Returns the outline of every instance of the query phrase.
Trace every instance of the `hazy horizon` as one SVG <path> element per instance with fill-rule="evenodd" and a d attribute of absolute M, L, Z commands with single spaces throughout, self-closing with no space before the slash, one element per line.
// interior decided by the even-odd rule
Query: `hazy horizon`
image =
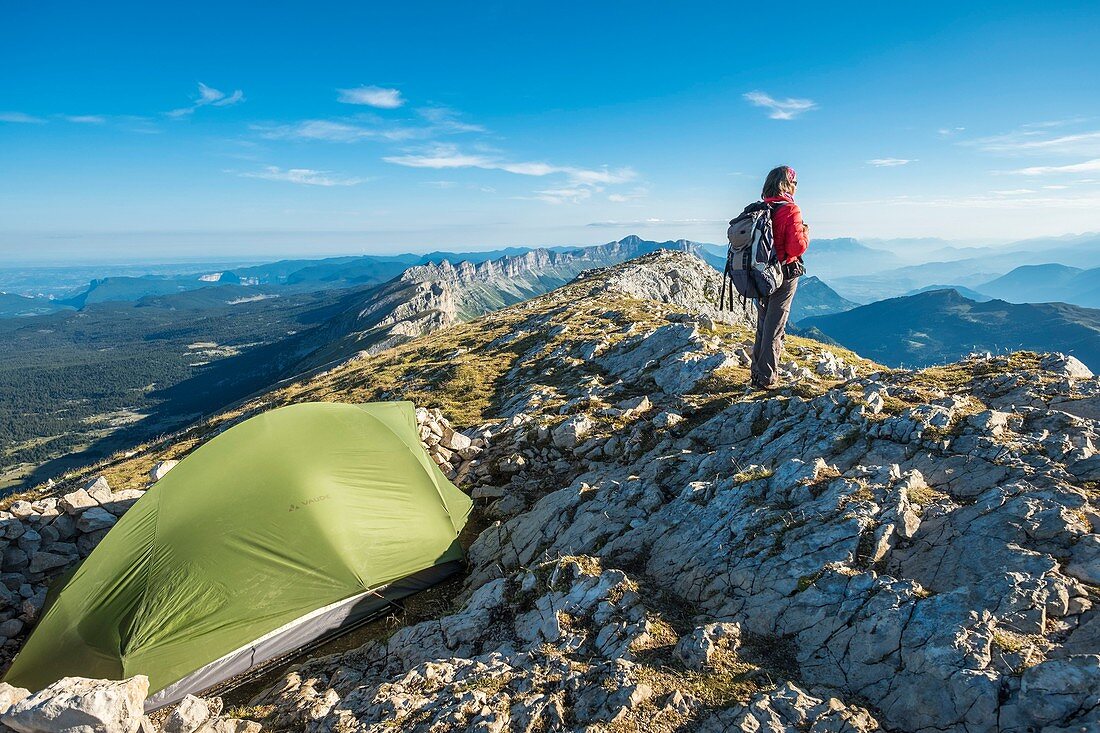
<path fill-rule="evenodd" d="M 638 229 L 610 238 L 600 238 L 583 242 L 542 242 L 538 243 L 504 242 L 497 244 L 485 243 L 447 247 L 426 243 L 378 248 L 349 246 L 343 249 L 326 249 L 277 245 L 266 250 L 242 251 L 221 248 L 217 251 L 194 252 L 172 249 L 157 254 L 131 255 L 122 250 L 113 252 L 98 250 L 89 256 L 86 248 L 78 248 L 74 251 L 43 255 L 32 251 L 23 255 L 0 259 L 0 269 L 37 268 L 66 268 L 159 266 L 197 264 L 231 264 L 239 266 L 251 263 L 258 264 L 287 259 L 318 259 L 361 256 L 378 256 L 423 255 L 435 252 L 471 253 L 509 249 L 555 249 L 604 245 L 634 235 L 650 241 L 675 241 L 685 239 L 700 244 L 724 246 L 722 242 L 698 240 L 680 236 L 660 236 Z M 909 238 L 905 237 L 884 238 L 836 237 L 816 237 L 820 240 L 853 239 L 868 247 L 886 250 L 916 241 L 934 248 L 980 249 L 987 247 L 1006 247 L 1029 241 L 1066 240 L 1100 236 L 1100 232 L 1071 232 L 1063 234 L 1014 240 L 992 239 L 949 239 L 938 237 Z M 271 233 L 256 234 L 270 244 Z M 288 233 L 277 233 L 284 237 L 305 236 Z M 140 233 L 125 236 L 140 238 Z M 211 237 L 225 235 L 210 232 Z"/>
<path fill-rule="evenodd" d="M 624 3 L 382 7 L 320 2 L 307 9 L 276 5 L 264 9 L 261 35 L 253 7 L 201 1 L 178 7 L 125 2 L 110 6 L 14 6 L 5 12 L 9 30 L 0 59 L 11 72 L 0 78 L 0 262 L 81 258 L 265 257 L 594 244 L 631 232 L 655 240 L 723 241 L 725 222 L 756 197 L 768 169 L 790 163 L 799 173 L 798 199 L 814 238 L 920 238 L 1002 241 L 1100 229 L 1100 65 L 1090 48 L 1100 6 L 1003 3 L 995 12 L 950 4 L 906 8 L 875 4 L 850 13 L 810 3 L 785 4 L 781 50 L 770 35 L 740 32 L 747 19 L 738 7 L 704 4 L 666 9 Z"/>

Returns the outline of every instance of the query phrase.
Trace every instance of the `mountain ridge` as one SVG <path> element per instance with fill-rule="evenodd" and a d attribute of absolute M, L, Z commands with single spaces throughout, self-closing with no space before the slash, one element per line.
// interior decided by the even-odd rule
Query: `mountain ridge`
<path fill-rule="evenodd" d="M 909 365 L 924 366 L 960 358 L 971 352 L 1026 349 L 1040 351 L 1063 350 L 1095 368 L 1100 368 L 1100 311 L 1062 303 L 1016 303 L 995 299 L 978 302 L 965 297 L 952 287 L 886 299 L 844 312 L 805 319 L 800 326 L 817 328 L 839 342 L 892 366 Z M 883 339 L 885 333 L 895 334 L 897 338 Z"/>
<path fill-rule="evenodd" d="M 1036 265 L 1022 265 L 991 281 L 975 286 L 980 292 L 1015 303 L 1038 302 L 1064 302 L 1085 307 L 1100 307 L 1100 267 L 1087 269 L 1054 263 L 1045 263 Z"/>
<path fill-rule="evenodd" d="M 1033 729 L 1079 730 L 1100 724 L 1093 694 L 1100 681 L 1098 460 L 1100 381 L 1071 356 L 1022 352 L 919 370 L 891 369 L 847 350 L 792 336 L 787 339 L 781 391 L 746 391 L 752 314 L 714 311 L 718 274 L 686 253 L 665 251 L 586 273 L 557 290 L 284 385 L 165 437 L 5 504 L 29 523 L 52 522 L 50 502 L 94 479 L 110 487 L 103 501 L 148 487 L 146 475 L 159 461 L 179 459 L 227 426 L 280 405 L 304 401 L 415 400 L 425 449 L 477 504 L 468 542 L 469 572 L 393 628 L 366 630 L 355 648 L 326 650 L 292 669 L 274 671 L 240 714 L 279 730 L 485 728 L 494 729 L 755 730 L 764 721 L 774 730 L 1018 733 Z M 922 296 L 960 302 L 951 292 Z"/>
<path fill-rule="evenodd" d="M 435 330 L 541 294 L 567 283 L 586 269 L 616 263 L 673 246 L 691 252 L 697 251 L 693 244 L 682 240 L 675 242 L 651 242 L 632 235 L 608 244 L 566 251 L 538 249 L 475 263 L 468 260 L 453 263 L 448 260 L 411 266 L 392 281 L 371 292 L 369 302 L 359 309 L 350 309 L 318 336 L 325 345 L 300 366 L 304 369 L 324 367 L 359 353 L 374 354 Z"/>
<path fill-rule="evenodd" d="M 84 449 L 90 458 L 98 451 L 113 452 L 145 437 L 142 431 L 158 432 L 178 426 L 183 419 L 210 412 L 289 378 L 329 368 L 359 354 L 376 353 L 424 334 L 546 292 L 567 283 L 586 269 L 610 264 L 669 246 L 692 248 L 688 242 L 650 242 L 633 235 L 601 246 L 563 251 L 537 249 L 484 262 L 438 263 L 407 267 L 399 256 L 385 266 L 400 268 L 397 276 L 384 283 L 314 290 L 268 284 L 235 284 L 224 274 L 236 271 L 236 280 L 291 279 L 303 271 L 301 260 L 280 262 L 257 269 L 221 272 L 224 283 L 200 282 L 197 288 L 177 294 L 172 280 L 158 280 L 158 288 L 171 291 L 126 302 L 88 303 L 86 311 L 65 311 L 38 319 L 0 320 L 0 328 L 20 346 L 0 362 L 0 384 L 12 383 L 12 391 L 0 404 L 0 435 L 12 445 L 0 461 L 0 486 L 42 480 L 65 467 L 89 420 L 103 426 Z M 360 258 L 333 258 L 324 268 L 306 267 L 311 277 L 347 280 L 360 276 Z M 87 375 L 103 369 L 105 360 L 112 362 L 112 372 L 98 378 L 111 385 L 88 398 Z M 45 402 L 47 393 L 76 401 L 73 409 L 58 412 Z M 59 365 L 45 370 L 30 362 L 36 360 Z"/>

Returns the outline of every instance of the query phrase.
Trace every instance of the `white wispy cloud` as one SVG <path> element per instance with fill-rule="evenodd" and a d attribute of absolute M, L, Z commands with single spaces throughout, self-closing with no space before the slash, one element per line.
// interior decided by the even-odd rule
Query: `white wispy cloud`
<path fill-rule="evenodd" d="M 437 107 L 420 108 L 417 112 L 426 120 L 431 123 L 434 129 L 444 132 L 463 133 L 478 133 L 487 131 L 485 127 L 460 120 L 458 112 L 448 107 Z"/>
<path fill-rule="evenodd" d="M 1022 125 L 1023 128 L 1049 128 L 1062 127 L 1083 122 L 1088 119 L 1080 116 L 1073 117 L 1029 123 Z"/>
<path fill-rule="evenodd" d="M 906 165 L 913 162 L 916 162 L 916 159 L 886 158 L 878 158 L 866 161 L 867 164 L 876 167 L 894 167 Z"/>
<path fill-rule="evenodd" d="M 7 112 L 0 112 L 0 122 L 23 124 L 43 124 L 47 120 L 21 112 L 9 111 Z"/>
<path fill-rule="evenodd" d="M 498 169 L 501 165 L 482 155 L 461 153 L 450 147 L 440 147 L 431 152 L 419 154 L 412 154 L 383 157 L 384 161 L 394 164 L 413 168 L 446 169 L 472 168 L 493 169 Z"/>
<path fill-rule="evenodd" d="M 123 128 L 132 132 L 143 134 L 160 134 L 162 130 L 153 119 L 144 116 L 128 115 L 123 115 L 113 119 Z"/>
<path fill-rule="evenodd" d="M 60 115 L 61 119 L 72 123 L 81 124 L 103 124 L 107 121 L 106 117 L 99 115 Z"/>
<path fill-rule="evenodd" d="M 345 176 L 327 171 L 299 168 L 284 170 L 276 166 L 268 166 L 259 171 L 241 172 L 237 174 L 242 177 L 327 187 L 338 186 L 352 186 L 361 183 L 366 179 Z"/>
<path fill-rule="evenodd" d="M 285 125 L 253 125 L 252 129 L 258 131 L 262 137 L 269 139 L 294 139 L 310 141 L 345 142 L 354 142 L 366 139 L 385 139 L 378 129 L 347 121 L 316 119 L 312 119 Z M 403 139 L 399 137 L 392 137 L 388 139 Z"/>
<path fill-rule="evenodd" d="M 590 198 L 594 192 L 602 191 L 602 188 L 594 188 L 587 186 L 574 186 L 570 187 L 555 188 L 535 191 L 535 195 L 531 197 L 515 197 L 519 198 L 528 198 L 552 204 L 577 203 Z"/>
<path fill-rule="evenodd" d="M 479 191 L 485 193 L 497 193 L 496 189 L 492 187 L 469 182 L 462 183 L 455 181 L 443 180 L 425 182 L 424 185 L 434 188 L 445 190 L 463 189 Z"/>
<path fill-rule="evenodd" d="M 387 121 L 371 114 L 333 119 L 310 119 L 282 125 L 260 124 L 250 127 L 266 139 L 290 139 L 350 143 L 365 141 L 400 142 L 427 141 L 437 137 L 467 133 L 486 132 L 484 127 L 463 122 L 457 118 L 457 113 L 443 108 L 430 108 L 418 112 L 428 124 L 415 120 Z"/>
<path fill-rule="evenodd" d="M 422 152 L 383 157 L 384 162 L 408 167 L 441 170 L 472 168 L 486 170 L 498 170 L 522 176 L 539 177 L 559 176 L 564 180 L 564 184 L 534 191 L 532 195 L 512 197 L 521 200 L 537 200 L 552 204 L 577 203 L 591 198 L 594 194 L 603 192 L 606 186 L 629 182 L 637 176 L 631 168 L 581 168 L 573 166 L 564 166 L 538 161 L 511 161 L 499 156 L 480 152 L 464 152 L 451 145 L 436 145 Z"/>
<path fill-rule="evenodd" d="M 1029 194 L 1033 194 L 1037 192 L 1032 189 L 1020 188 L 1022 189 L 999 190 L 991 191 L 992 194 L 1003 196 L 1011 196 Z"/>
<path fill-rule="evenodd" d="M 1053 125 L 1047 124 L 1040 126 L 1030 126 L 1005 134 L 976 139 L 970 143 L 984 152 L 1013 155 L 1046 154 L 1077 155 L 1091 155 L 1100 154 L 1100 130 L 1094 130 L 1051 136 L 1049 131 L 1057 128 Z"/>
<path fill-rule="evenodd" d="M 442 171 L 468 169 L 501 171 L 524 177 L 551 178 L 554 184 L 535 191 L 525 198 L 552 203 L 580 202 L 605 191 L 605 187 L 623 184 L 636 178 L 635 172 L 627 167 L 584 167 L 560 165 L 538 160 L 515 160 L 505 153 L 475 142 L 461 150 L 457 145 L 443 142 L 446 136 L 488 132 L 483 126 L 462 120 L 458 112 L 448 107 L 435 105 L 414 110 L 416 117 L 397 120 L 383 118 L 370 112 L 332 119 L 311 119 L 285 124 L 259 124 L 250 126 L 263 138 L 277 140 L 320 141 L 342 143 L 373 141 L 385 143 L 419 142 L 383 157 L 384 162 L 405 167 Z M 373 96 L 380 88 L 362 87 L 354 90 L 339 90 L 346 100 L 358 103 L 379 102 L 381 97 Z M 472 184 L 443 181 L 426 184 L 442 188 L 464 186 L 487 192 L 496 192 L 490 188 Z M 263 177 L 276 175 L 265 171 Z"/>
<path fill-rule="evenodd" d="M 231 95 L 227 96 L 219 90 L 209 87 L 201 82 L 199 83 L 200 99 L 200 105 L 225 106 L 229 106 L 237 103 L 243 100 L 243 92 L 240 90 L 235 90 Z"/>
<path fill-rule="evenodd" d="M 676 227 L 696 225 L 714 225 L 725 224 L 727 220 L 701 219 L 674 219 L 648 218 L 637 220 L 614 220 L 600 221 L 588 223 L 586 227 L 605 228 L 631 228 L 654 227 Z"/>
<path fill-rule="evenodd" d="M 938 134 L 944 137 L 948 137 L 956 135 L 962 132 L 967 128 L 960 126 L 955 126 L 957 127 L 949 128 L 946 127 L 937 129 Z"/>
<path fill-rule="evenodd" d="M 769 119 L 790 120 L 818 106 L 813 100 L 795 98 L 777 99 L 761 91 L 753 91 L 744 94 L 743 98 L 755 106 L 762 107 L 769 110 Z"/>
<path fill-rule="evenodd" d="M 623 193 L 615 193 L 609 194 L 607 198 L 610 202 L 617 203 L 623 203 L 638 199 L 645 198 L 649 192 L 646 187 L 637 187 L 630 191 Z"/>
<path fill-rule="evenodd" d="M 343 103 L 361 105 L 384 109 L 395 109 L 404 105 L 405 101 L 398 89 L 373 86 L 361 86 L 356 88 L 346 89 L 338 89 L 338 101 Z"/>
<path fill-rule="evenodd" d="M 1090 160 L 1074 164 L 1062 165 L 1032 166 L 1011 171 L 1012 173 L 1029 176 L 1037 176 L 1053 174 L 1062 174 L 1087 173 L 1100 172 L 1100 158 Z"/>
<path fill-rule="evenodd" d="M 228 95 L 199 81 L 198 86 L 198 97 L 193 100 L 192 106 L 171 110 L 167 114 L 172 117 L 180 117 L 192 114 L 196 109 L 206 106 L 224 107 L 234 105 L 244 100 L 243 92 L 239 89 Z"/>
<path fill-rule="evenodd" d="M 383 160 L 393 164 L 416 168 L 443 169 L 477 168 L 487 170 L 500 170 L 518 175 L 540 177 L 556 174 L 564 174 L 571 184 L 594 187 L 600 185 L 618 184 L 633 180 L 636 175 L 632 169 L 624 167 L 612 170 L 608 168 L 590 169 L 556 165 L 543 162 L 514 162 L 479 153 L 465 153 L 450 145 L 438 145 L 422 153 L 383 157 Z"/>

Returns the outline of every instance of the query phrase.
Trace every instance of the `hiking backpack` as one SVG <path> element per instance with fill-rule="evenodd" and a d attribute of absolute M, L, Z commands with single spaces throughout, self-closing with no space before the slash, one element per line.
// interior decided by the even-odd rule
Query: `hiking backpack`
<path fill-rule="evenodd" d="M 783 270 L 774 245 L 772 216 L 773 205 L 763 202 L 757 202 L 747 206 L 741 214 L 731 221 L 727 232 L 729 243 L 719 305 L 719 309 L 733 309 L 735 293 L 739 296 L 743 305 L 750 299 L 757 300 L 766 299 L 782 285 L 784 279 Z M 727 289 L 729 293 L 728 304 L 726 297 Z"/>

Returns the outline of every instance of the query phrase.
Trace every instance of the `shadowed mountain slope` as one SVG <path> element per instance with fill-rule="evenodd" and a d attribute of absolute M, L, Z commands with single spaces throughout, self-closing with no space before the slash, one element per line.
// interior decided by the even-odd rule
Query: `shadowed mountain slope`
<path fill-rule="evenodd" d="M 842 313 L 806 319 L 799 326 L 816 328 L 848 347 L 890 365 L 927 365 L 960 358 L 971 352 L 1018 350 L 1061 351 L 1075 356 L 1093 368 L 1100 368 L 1100 311 L 1061 303 L 1015 304 L 994 300 L 979 303 L 964 297 L 952 288 L 880 301 Z"/>
<path fill-rule="evenodd" d="M 334 283 L 353 281 L 365 266 L 371 278 L 380 274 L 378 258 L 336 258 L 312 264 L 294 261 L 238 270 L 238 282 L 207 282 L 197 289 L 176 293 L 171 280 L 155 280 L 173 290 L 172 294 L 122 301 L 89 302 L 84 309 L 35 318 L 0 320 L 0 335 L 17 347 L 0 358 L 0 384 L 9 386 L 0 402 L 0 438 L 7 443 L 0 455 L 0 487 L 26 485 L 52 477 L 77 461 L 87 462 L 183 424 L 290 377 L 336 364 L 361 352 L 373 354 L 458 321 L 468 319 L 559 287 L 586 269 L 608 265 L 667 247 L 694 249 L 690 242 L 652 242 L 630 237 L 601 246 L 560 251 L 534 250 L 481 262 L 443 262 L 406 267 L 401 258 L 381 258 L 381 265 L 400 268 L 401 275 L 383 284 L 338 289 Z M 295 278 L 327 281 L 331 287 L 298 289 L 286 283 Z M 273 284 L 242 284 L 263 278 L 279 281 Z M 141 277 L 124 280 L 145 283 Z"/>
<path fill-rule="evenodd" d="M 1013 303 L 1063 302 L 1085 307 L 1100 308 L 1100 268 L 1084 270 L 1059 264 L 1044 264 L 1019 267 L 992 281 L 976 286 L 979 291 Z"/>
<path fill-rule="evenodd" d="M 817 277 L 812 275 L 805 275 L 800 278 L 792 306 L 790 319 L 792 323 L 797 324 L 805 318 L 841 312 L 858 307 L 859 304 L 841 297 L 838 293 Z"/>

